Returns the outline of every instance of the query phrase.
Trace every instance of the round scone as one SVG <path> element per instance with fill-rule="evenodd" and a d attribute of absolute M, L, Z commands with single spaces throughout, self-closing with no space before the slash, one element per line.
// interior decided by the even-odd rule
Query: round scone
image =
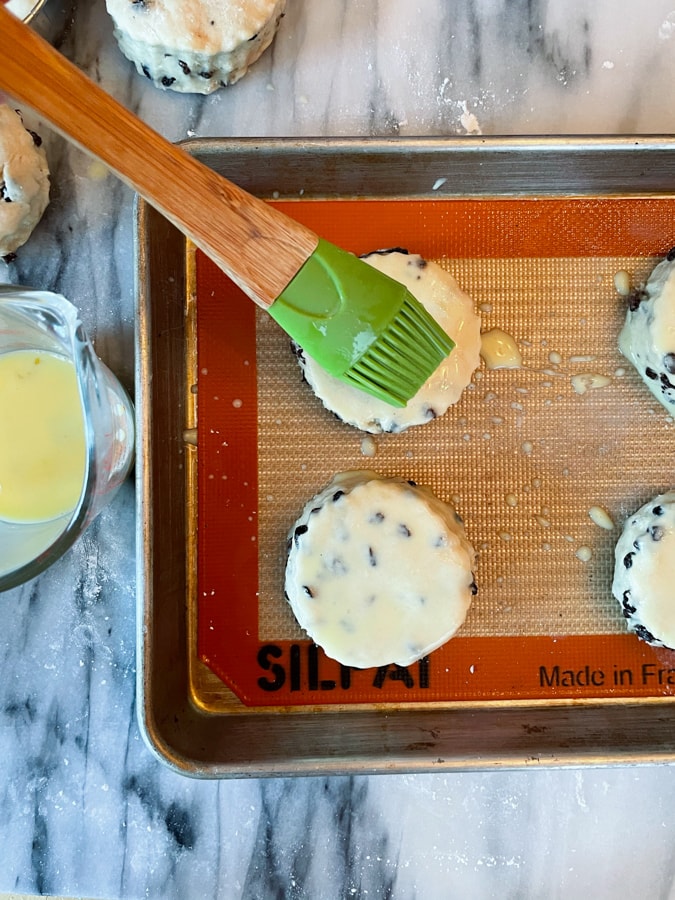
<path fill-rule="evenodd" d="M 630 360 L 653 395 L 672 413 L 675 406 L 675 247 L 653 270 L 645 286 L 631 293 L 625 323 L 619 337 L 619 347 L 624 356 Z"/>
<path fill-rule="evenodd" d="M 401 432 L 412 426 L 424 424 L 444 414 L 451 405 L 457 402 L 480 362 L 480 320 L 474 309 L 473 302 L 459 287 L 453 276 L 435 263 L 426 261 L 419 255 L 398 249 L 374 252 L 363 257 L 365 262 L 406 286 L 454 341 L 456 345 L 443 362 L 404 408 L 396 408 L 353 387 L 327 372 L 297 345 L 293 345 L 305 379 L 326 408 L 347 424 L 369 433 Z"/>
<path fill-rule="evenodd" d="M 39 136 L 25 128 L 21 116 L 7 105 L 0 103 L 0 257 L 10 256 L 27 241 L 42 216 L 49 201 L 49 173 L 46 155 Z"/>
<path fill-rule="evenodd" d="M 327 655 L 345 665 L 362 669 L 394 663 L 405 667 L 448 641 L 463 624 L 476 589 L 473 573 L 475 553 L 467 539 L 462 522 L 452 506 L 439 500 L 429 489 L 403 479 L 383 477 L 369 470 L 340 473 L 307 504 L 290 534 L 284 591 L 299 624 Z"/>
<path fill-rule="evenodd" d="M 113 20 L 115 37 L 122 52 L 136 67 L 139 73 L 144 75 L 158 87 L 186 93 L 208 94 L 221 87 L 233 84 L 239 80 L 272 42 L 284 12 L 286 0 L 106 0 L 107 9 Z"/>
<path fill-rule="evenodd" d="M 615 568 L 612 589 L 614 595 L 621 605 L 628 628 L 649 644 L 675 649 L 675 594 L 672 589 L 675 582 L 675 490 L 658 496 L 643 506 L 627 520 L 615 549 Z"/>

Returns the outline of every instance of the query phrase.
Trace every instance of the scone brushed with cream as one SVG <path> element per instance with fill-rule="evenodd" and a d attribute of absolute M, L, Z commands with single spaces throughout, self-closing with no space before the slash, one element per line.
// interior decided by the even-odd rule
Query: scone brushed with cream
<path fill-rule="evenodd" d="M 437 498 L 429 489 L 402 478 L 386 478 L 368 469 L 340 473 L 318 494 L 309 501 L 290 533 L 285 583 L 286 596 L 299 624 L 328 656 L 347 666 L 365 668 L 390 664 L 409 665 L 448 641 L 463 624 L 476 590 L 473 572 L 475 553 L 466 536 L 463 524 L 453 507 Z"/>
<path fill-rule="evenodd" d="M 25 128 L 21 116 L 15 110 L 4 104 L 0 104 L 0 257 L 10 257 L 27 241 L 43 214 L 49 202 L 49 171 L 46 155 L 39 136 Z"/>
<path fill-rule="evenodd" d="M 404 408 L 395 408 L 383 401 L 370 397 L 330 375 L 296 344 L 294 349 L 307 383 L 326 408 L 347 424 L 368 433 L 401 432 L 413 426 L 425 424 L 442 415 L 459 399 L 480 362 L 480 319 L 469 296 L 461 290 L 453 276 L 437 264 L 400 248 L 374 252 L 363 256 L 365 262 L 404 285 L 427 310 L 455 343 L 455 347 L 417 393 Z"/>
<path fill-rule="evenodd" d="M 619 338 L 619 347 L 624 356 L 631 361 L 647 387 L 671 414 L 675 411 L 675 248 L 673 248 L 661 262 L 656 265 L 645 285 L 630 293 L 625 323 Z"/>
<path fill-rule="evenodd" d="M 114 34 L 121 50 L 128 59 L 134 63 L 138 71 L 160 88 L 181 92 L 207 94 L 238 81 L 272 42 L 285 9 L 286 0 L 106 0 L 107 9 L 114 22 Z"/>
<path fill-rule="evenodd" d="M 628 629 L 649 644 L 675 649 L 675 491 L 668 491 L 645 504 L 627 519 L 615 549 L 615 568 L 612 588 L 614 596 L 620 604 Z"/>

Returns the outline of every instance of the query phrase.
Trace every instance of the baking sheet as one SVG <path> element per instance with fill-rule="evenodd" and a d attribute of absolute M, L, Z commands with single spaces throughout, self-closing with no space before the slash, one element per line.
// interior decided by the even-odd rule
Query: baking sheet
<path fill-rule="evenodd" d="M 487 329 L 506 329 L 522 349 L 523 363 L 517 370 L 478 370 L 460 402 L 446 414 L 421 427 L 375 440 L 375 456 L 363 458 L 362 433 L 334 419 L 304 386 L 286 335 L 250 304 L 207 259 L 197 257 L 195 269 L 196 354 L 189 344 L 197 393 L 197 482 L 199 503 L 191 530 L 195 537 L 196 654 L 247 707 L 382 703 L 660 696 L 673 692 L 672 678 L 658 678 L 658 671 L 675 667 L 675 654 L 650 649 L 625 632 L 621 611 L 611 593 L 614 536 L 594 524 L 588 511 L 602 505 L 619 526 L 634 505 L 670 485 L 670 459 L 666 451 L 672 420 L 646 390 L 616 348 L 627 300 L 614 289 L 614 273 L 627 269 L 635 285 L 644 282 L 655 257 L 616 256 L 617 251 L 669 250 L 675 218 L 675 201 L 650 199 L 521 199 L 340 201 L 304 199 L 283 204 L 283 209 L 329 239 L 357 253 L 399 242 L 448 268 L 474 299 Z M 458 636 L 415 666 L 383 666 L 363 673 L 337 665 L 309 642 L 295 623 L 282 593 L 287 533 L 306 502 L 339 471 L 367 467 L 429 485 L 439 498 L 453 499 L 479 556 L 474 572 L 479 593 Z M 210 711 L 237 709 L 227 694 L 216 706 L 209 688 Z M 200 702 L 200 677 L 193 695 Z M 663 452 L 644 453 L 645 444 Z"/>
<path fill-rule="evenodd" d="M 402 435 L 378 437 L 376 457 L 364 459 L 358 432 L 332 420 L 302 385 L 286 343 L 258 315 L 256 413 L 257 460 L 255 555 L 260 563 L 258 643 L 302 647 L 304 687 L 282 703 L 326 739 L 337 715 L 354 724 L 363 713 L 381 714 L 373 705 L 372 683 L 338 697 L 333 686 L 322 694 L 311 690 L 312 653 L 289 618 L 278 589 L 283 556 L 275 548 L 302 505 L 337 469 L 369 466 L 388 473 L 404 474 L 431 485 L 440 496 L 455 496 L 479 555 L 479 594 L 462 636 L 451 641 L 453 678 L 440 680 L 430 703 L 420 691 L 405 697 L 405 679 L 389 672 L 385 683 L 395 689 L 383 702 L 407 731 L 417 715 L 460 715 L 461 701 L 485 714 L 497 698 L 501 712 L 551 713 L 561 701 L 580 696 L 579 706 L 615 695 L 630 700 L 669 694 L 670 687 L 638 684 L 649 649 L 623 633 L 618 609 L 607 588 L 612 537 L 591 522 L 587 509 L 600 503 L 617 519 L 668 483 L 667 455 L 652 455 L 647 476 L 641 448 L 668 440 L 672 422 L 645 394 L 618 355 L 613 338 L 623 313 L 613 285 L 613 273 L 623 267 L 639 281 L 655 262 L 649 255 L 669 249 L 672 204 L 659 198 L 663 219 L 645 215 L 652 200 L 632 203 L 643 215 L 622 214 L 628 230 L 628 245 L 618 242 L 616 222 L 600 213 L 595 195 L 586 218 L 590 239 L 577 257 L 580 232 L 557 228 L 554 255 L 515 257 L 507 245 L 495 252 L 495 214 L 490 229 L 468 235 L 471 254 L 455 255 L 453 247 L 407 245 L 449 268 L 481 309 L 484 329 L 498 324 L 521 343 L 525 368 L 512 372 L 480 370 L 462 401 L 446 417 Z M 203 544 L 195 543 L 187 580 L 189 677 L 173 703 L 227 731 L 236 711 L 239 728 L 266 715 L 259 700 L 230 691 L 214 673 L 213 644 L 195 653 L 199 623 L 194 598 L 214 596 L 217 588 L 205 582 Z M 199 371 L 191 374 L 189 352 L 183 388 L 187 408 L 212 430 L 219 430 L 203 390 L 212 367 L 199 361 Z M 232 473 L 199 470 L 199 454 L 188 446 L 185 538 L 199 522 L 193 496 L 200 480 Z M 556 644 L 572 645 L 575 635 L 600 642 L 580 644 L 559 671 L 576 673 L 570 692 L 554 680 Z M 342 766 L 384 767 L 384 745 L 377 741 L 364 752 L 342 755 Z M 583 372 L 602 372 L 612 379 L 603 389 L 576 395 L 570 377 Z M 437 764 L 426 751 L 441 747 L 445 729 L 433 728 L 437 736 L 411 752 L 406 767 Z M 198 268 L 187 262 L 178 291 L 193 310 Z M 194 762 L 184 763 L 192 773 L 237 771 L 236 754 L 226 753 L 205 770 Z M 528 657 L 537 691 L 513 680 Z M 402 241 L 387 241 L 388 234 L 366 234 L 362 239 L 377 243 L 350 248 L 359 251 Z M 297 746 L 285 761 L 289 770 L 303 770 L 304 748 Z M 463 198 L 465 221 L 480 218 L 476 201 Z M 217 401 L 244 419 L 247 408 L 219 395 Z M 638 409 L 639 427 L 630 427 L 616 411 Z M 143 652 L 162 650 L 150 631 L 142 642 Z M 643 713 L 654 700 L 615 705 Z M 143 709 L 156 721 L 144 677 Z M 257 771 L 275 768 L 270 760 L 251 764 Z M 588 546 L 592 558 L 584 563 L 575 553 Z M 598 672 L 602 671 L 609 691 L 597 690 Z M 487 653 L 477 643 L 493 642 L 496 652 Z M 321 681 L 340 682 L 324 669 Z M 599 233 L 605 227 L 612 240 L 604 244 Z M 606 744 L 600 750 L 609 755 L 618 749 Z M 443 765 L 460 765 L 456 754 Z M 326 747 L 323 766 L 333 754 Z M 484 735 L 474 745 L 479 755 Z"/>

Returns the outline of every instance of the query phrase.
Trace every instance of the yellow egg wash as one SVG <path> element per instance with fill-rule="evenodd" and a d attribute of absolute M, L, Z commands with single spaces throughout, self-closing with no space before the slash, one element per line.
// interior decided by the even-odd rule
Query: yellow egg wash
<path fill-rule="evenodd" d="M 0 519 L 10 522 L 45 522 L 66 514 L 75 508 L 82 490 L 85 472 L 86 448 L 83 417 L 75 368 L 69 359 L 44 351 L 20 350 L 0 354 Z"/>

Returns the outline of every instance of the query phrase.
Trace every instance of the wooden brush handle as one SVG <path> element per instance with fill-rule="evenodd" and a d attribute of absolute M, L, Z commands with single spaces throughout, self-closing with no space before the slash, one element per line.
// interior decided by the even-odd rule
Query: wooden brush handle
<path fill-rule="evenodd" d="M 0 88 L 35 110 L 57 130 L 100 160 L 174 224 L 225 271 L 258 304 L 266 308 L 278 297 L 316 247 L 319 240 L 313 232 L 227 181 L 139 120 L 0 4 Z"/>

